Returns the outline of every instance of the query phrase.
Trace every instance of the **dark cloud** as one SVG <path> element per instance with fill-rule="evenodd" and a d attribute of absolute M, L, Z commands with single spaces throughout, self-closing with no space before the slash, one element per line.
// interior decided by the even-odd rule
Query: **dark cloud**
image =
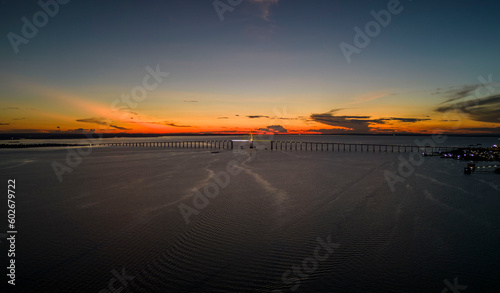
<path fill-rule="evenodd" d="M 23 117 L 21 118 L 14 118 L 11 120 L 23 120 L 27 118 Z"/>
<path fill-rule="evenodd" d="M 185 103 L 196 103 L 199 101 L 195 100 L 184 100 Z"/>
<path fill-rule="evenodd" d="M 21 108 L 15 107 L 4 107 L 6 108 L 2 108 L 2 110 L 18 110 Z"/>
<path fill-rule="evenodd" d="M 409 123 L 414 123 L 422 121 L 428 121 L 432 119 L 428 119 L 410 118 L 400 118 L 392 117 L 390 118 L 383 118 L 379 120 L 389 121 L 394 120 L 392 121 L 397 121 Z"/>
<path fill-rule="evenodd" d="M 185 125 L 178 125 L 174 123 L 170 123 L 166 122 L 161 124 L 174 127 L 179 127 L 184 128 L 191 127 L 193 126 Z"/>
<path fill-rule="evenodd" d="M 216 119 L 229 119 L 229 117 L 219 117 Z"/>
<path fill-rule="evenodd" d="M 335 116 L 334 114 L 341 109 L 334 109 L 326 113 L 318 114 L 311 114 L 310 117 L 312 120 L 326 125 L 338 127 L 348 128 L 353 131 L 358 132 L 370 132 L 369 124 L 374 122 L 376 120 L 369 120 L 370 116 Z"/>
<path fill-rule="evenodd" d="M 249 116 L 246 116 L 251 119 L 262 118 L 269 118 L 269 116 L 259 115 L 253 115 Z"/>
<path fill-rule="evenodd" d="M 0 123 L 0 125 L 10 125 L 10 123 Z"/>
<path fill-rule="evenodd" d="M 100 118 L 87 118 L 85 119 L 80 119 L 76 120 L 77 122 L 92 123 L 108 126 L 119 130 L 133 130 L 131 129 L 130 129 L 115 125 L 112 125 L 105 121 L 104 119 Z"/>
<path fill-rule="evenodd" d="M 282 126 L 280 125 L 270 125 L 272 126 L 267 126 L 268 129 L 273 132 L 285 133 L 289 131 Z"/>
<path fill-rule="evenodd" d="M 331 126 L 337 127 L 341 127 L 346 128 L 353 132 L 360 133 L 367 133 L 371 131 L 370 125 L 375 124 L 385 124 L 389 121 L 397 121 L 407 123 L 414 123 L 422 121 L 427 121 L 431 119 L 410 118 L 406 118 L 392 117 L 387 118 L 371 119 L 371 116 L 339 116 L 333 115 L 342 109 L 334 109 L 328 112 L 320 114 L 311 114 L 310 119 L 317 122 Z"/>
<path fill-rule="evenodd" d="M 302 120 L 305 118 L 303 117 L 296 117 L 292 118 L 284 117 L 272 117 L 272 119 L 285 120 Z"/>
<path fill-rule="evenodd" d="M 475 121 L 493 123 L 500 123 L 500 95 L 495 95 L 484 98 L 478 99 L 465 101 L 461 102 L 457 102 L 453 104 L 436 108 L 435 111 L 443 113 L 451 111 L 456 111 L 464 113 L 469 114 L 470 118 Z"/>
<path fill-rule="evenodd" d="M 100 118 L 88 118 L 84 119 L 78 119 L 75 121 L 80 122 L 89 123 L 93 123 L 101 125 L 109 125 L 104 119 Z"/>
<path fill-rule="evenodd" d="M 130 129 L 118 126 L 113 125 L 109 125 L 109 126 L 119 130 L 133 130 L 131 129 Z"/>
<path fill-rule="evenodd" d="M 89 129 L 78 128 L 76 129 L 70 129 L 64 132 L 73 133 L 88 133 L 89 131 Z"/>
<path fill-rule="evenodd" d="M 89 134 L 95 134 L 96 132 L 96 130 L 94 129 L 90 129 L 79 128 L 75 129 L 69 129 L 62 132 L 60 130 L 56 130 L 55 132 L 60 133 L 72 133 Z M 107 130 L 103 129 L 100 129 L 100 132 L 104 132 Z"/>

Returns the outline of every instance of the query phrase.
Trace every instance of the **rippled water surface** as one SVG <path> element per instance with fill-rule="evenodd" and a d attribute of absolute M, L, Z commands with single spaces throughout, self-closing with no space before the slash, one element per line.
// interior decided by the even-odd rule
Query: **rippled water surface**
<path fill-rule="evenodd" d="M 46 149 L 0 150 L 0 174 L 5 187 L 9 178 L 16 178 L 17 244 L 17 290 L 27 292 L 92 292 L 123 288 L 123 292 L 291 292 L 292 288 L 297 292 L 441 292 L 457 278 L 458 284 L 468 288 L 462 292 L 497 292 L 500 285 L 498 278 L 500 271 L 500 176 L 494 174 L 465 176 L 463 170 L 465 162 L 429 157 L 423 158 L 406 153 L 323 152 L 311 151 L 270 151 L 263 148 L 223 150 L 213 154 L 211 150 L 110 147 L 97 147 L 79 160 L 72 161 L 71 172 L 64 173 L 60 183 L 53 169 L 54 161 L 67 166 L 68 149 Z M 408 169 L 402 168 L 401 161 L 419 162 Z M 477 143 L 469 137 L 463 144 Z M 386 176 L 393 180 L 389 185 Z"/>

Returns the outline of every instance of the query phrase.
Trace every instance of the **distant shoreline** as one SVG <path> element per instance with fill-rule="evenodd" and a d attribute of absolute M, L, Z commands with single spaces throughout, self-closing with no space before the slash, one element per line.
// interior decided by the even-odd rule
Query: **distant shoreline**
<path fill-rule="evenodd" d="M 86 139 L 90 138 L 90 135 L 81 133 L 78 134 L 74 133 L 0 133 L 0 141 L 39 139 Z M 154 138 L 158 137 L 179 136 L 191 136 L 195 137 L 218 136 L 224 137 L 231 136 L 247 136 L 250 134 L 229 134 L 207 133 L 200 134 L 194 133 L 179 133 L 173 134 L 169 133 L 159 134 L 135 133 L 104 133 L 100 134 L 93 134 L 91 138 L 136 138 L 149 137 Z M 298 134 L 276 133 L 275 136 L 353 136 L 431 136 L 431 134 L 406 133 L 398 134 L 364 134 L 360 133 L 338 134 Z M 500 134 L 442 134 L 452 137 L 500 137 Z M 273 135 L 271 134 L 262 134 L 265 135 Z"/>

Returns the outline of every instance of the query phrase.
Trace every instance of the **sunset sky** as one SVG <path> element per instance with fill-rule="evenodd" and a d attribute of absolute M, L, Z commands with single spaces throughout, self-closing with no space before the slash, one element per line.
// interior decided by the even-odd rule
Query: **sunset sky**
<path fill-rule="evenodd" d="M 144 133 L 246 133 L 250 131 L 293 133 L 431 133 L 440 130 L 452 133 L 500 133 L 500 1 L 414 1 L 266 0 L 232 0 L 94 1 L 40 0 L 48 5 L 49 17 L 37 1 L 11 1 L 1 1 L 0 88 L 0 132 L 75 132 L 88 131 Z M 369 30 L 362 48 L 355 47 L 356 26 L 365 34 L 367 25 Z M 358 51 L 346 57 L 341 48 L 343 42 Z M 385 25 L 379 25 L 372 12 L 390 11 L 380 14 Z M 32 25 L 38 32 L 26 28 Z"/>

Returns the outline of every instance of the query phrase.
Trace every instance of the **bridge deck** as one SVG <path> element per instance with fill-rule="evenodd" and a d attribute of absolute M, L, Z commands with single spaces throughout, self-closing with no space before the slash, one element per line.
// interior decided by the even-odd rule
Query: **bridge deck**
<path fill-rule="evenodd" d="M 413 152 L 426 153 L 447 152 L 456 149 L 456 147 L 436 146 L 426 146 L 404 145 L 394 145 L 372 144 L 335 143 L 315 142 L 277 141 L 271 141 L 271 150 L 294 150 L 317 151 L 344 151 L 387 152 Z"/>
<path fill-rule="evenodd" d="M 319 151 L 370 152 L 413 152 L 426 153 L 432 155 L 437 153 L 450 151 L 456 149 L 456 147 L 436 146 L 395 145 L 371 144 L 338 143 L 322 142 L 280 141 L 270 141 L 270 150 Z M 231 140 L 215 140 L 211 141 L 178 141 L 156 142 L 104 142 L 93 145 L 108 146 L 139 147 L 178 148 L 223 149 L 234 149 L 234 142 Z M 1 144 L 0 148 L 46 147 L 58 146 L 62 147 L 75 146 L 88 146 L 91 144 L 58 144 L 49 143 L 45 144 Z"/>

